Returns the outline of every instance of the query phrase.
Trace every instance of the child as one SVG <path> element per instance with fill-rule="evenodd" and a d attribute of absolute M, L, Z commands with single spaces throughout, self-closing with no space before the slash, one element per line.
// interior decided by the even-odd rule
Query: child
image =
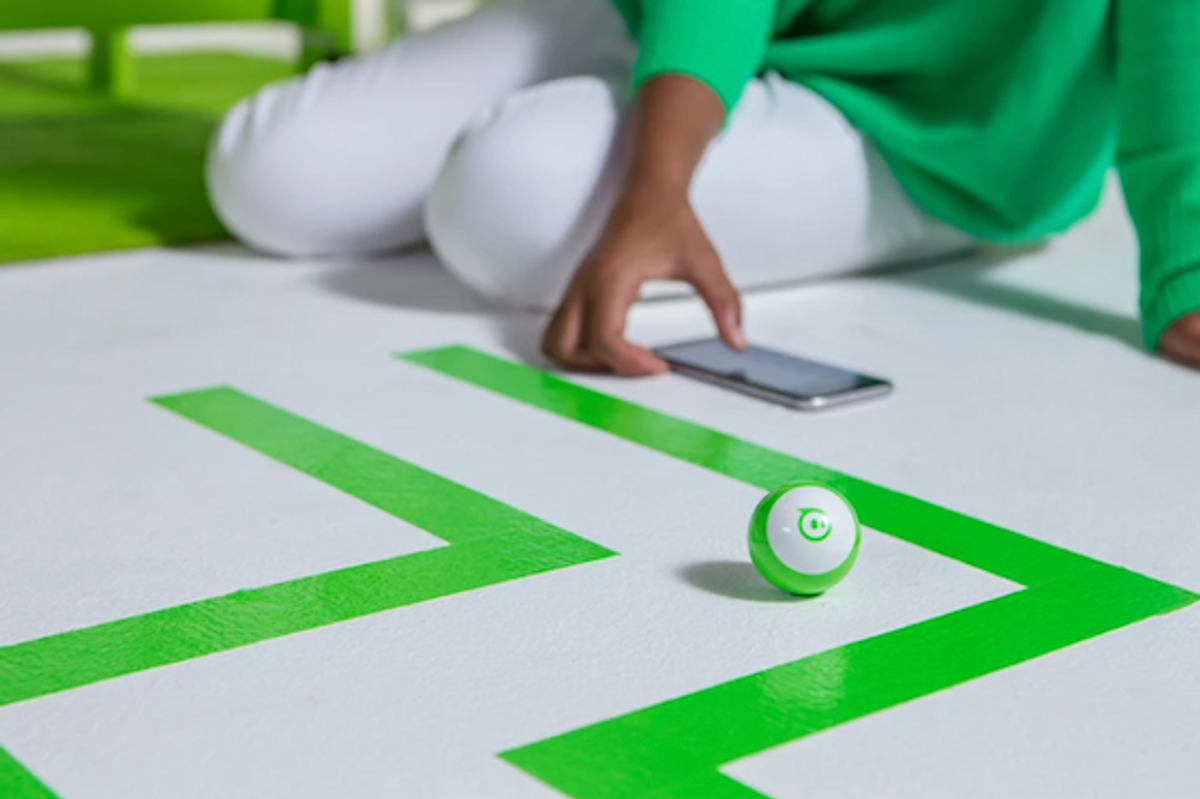
<path fill-rule="evenodd" d="M 268 88 L 233 110 L 214 139 L 207 173 L 214 207 L 230 229 L 254 248 L 284 256 L 351 255 L 396 249 L 425 240 L 460 279 L 497 302 L 556 310 L 542 348 L 563 365 L 641 375 L 661 372 L 666 364 L 624 338 L 625 316 L 647 280 L 672 279 L 690 282 L 710 308 L 723 339 L 743 347 L 738 289 L 963 250 L 982 242 L 1031 242 L 1065 229 L 1093 210 L 1109 167 L 1118 165 L 1142 248 L 1142 316 L 1147 346 L 1200 368 L 1200 4 L 1193 0 L 563 0 L 511 0 L 430 32 L 403 38 L 378 54 L 315 68 L 309 75 Z"/>

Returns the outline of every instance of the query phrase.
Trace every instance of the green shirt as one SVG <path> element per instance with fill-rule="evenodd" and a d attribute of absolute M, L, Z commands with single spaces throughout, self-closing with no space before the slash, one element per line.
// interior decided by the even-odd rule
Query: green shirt
<path fill-rule="evenodd" d="M 1141 247 L 1141 306 L 1146 343 L 1153 348 L 1170 322 L 1200 307 L 1200 0 L 613 0 L 641 45 L 634 85 L 662 73 L 686 74 L 709 84 L 732 110 L 748 80 L 764 71 L 775 71 L 825 97 L 874 142 L 908 192 L 929 213 L 981 239 L 1003 242 L 1027 242 L 1068 228 L 1095 208 L 1108 167 L 1117 164 Z"/>

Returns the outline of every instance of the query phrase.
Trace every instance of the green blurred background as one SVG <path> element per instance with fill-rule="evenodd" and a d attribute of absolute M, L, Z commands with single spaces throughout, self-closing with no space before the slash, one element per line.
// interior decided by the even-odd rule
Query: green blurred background
<path fill-rule="evenodd" d="M 226 236 L 204 196 L 203 158 L 213 126 L 233 103 L 266 84 L 297 73 L 314 60 L 381 45 L 405 26 L 426 27 L 469 10 L 470 4 L 433 0 L 422 3 L 380 0 L 33 0 L 18 0 L 28 6 L 0 8 L 0 263 L 119 249 L 210 240 Z M 119 27 L 144 7 L 152 20 L 185 23 L 211 12 L 220 20 L 243 13 L 262 16 L 261 25 L 242 19 L 239 25 L 174 25 L 156 30 L 155 26 Z M 189 4 L 202 12 L 189 18 Z"/>

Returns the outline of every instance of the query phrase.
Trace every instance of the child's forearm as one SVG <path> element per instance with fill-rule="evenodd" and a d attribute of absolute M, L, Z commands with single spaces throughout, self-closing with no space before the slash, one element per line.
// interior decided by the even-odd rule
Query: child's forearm
<path fill-rule="evenodd" d="M 625 186 L 626 194 L 652 198 L 664 202 L 686 202 L 691 181 L 711 139 L 719 132 L 725 118 L 725 108 L 719 97 L 706 85 L 692 78 L 680 75 L 662 75 L 649 80 L 640 89 L 636 101 L 632 154 Z"/>

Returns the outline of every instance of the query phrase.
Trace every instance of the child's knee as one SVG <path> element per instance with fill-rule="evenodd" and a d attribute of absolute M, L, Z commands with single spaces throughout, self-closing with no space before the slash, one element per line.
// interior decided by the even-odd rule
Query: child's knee
<path fill-rule="evenodd" d="M 304 233 L 311 200 L 308 196 L 312 190 L 306 183 L 301 164 L 296 163 L 285 121 L 277 118 L 281 87 L 269 87 L 257 95 L 242 102 L 223 120 L 210 144 L 206 171 L 209 196 L 215 212 L 231 233 L 250 246 L 270 254 L 293 257 L 311 255 L 316 243 Z"/>
<path fill-rule="evenodd" d="M 601 231 L 620 176 L 614 144 L 620 113 L 616 91 L 597 78 L 571 78 L 519 92 L 476 123 L 463 135 L 449 156 L 426 204 L 425 223 L 432 245 L 446 266 L 466 283 L 493 300 L 522 307 L 545 308 L 556 304 L 573 270 Z"/>
<path fill-rule="evenodd" d="M 272 86 L 239 104 L 220 125 L 210 145 L 206 170 L 209 198 L 218 217 L 234 236 L 258 250 L 286 258 L 373 252 L 421 240 L 421 194 L 390 164 L 382 163 L 374 142 L 363 142 L 352 109 L 341 108 L 322 97 L 318 71 L 303 78 Z"/>

